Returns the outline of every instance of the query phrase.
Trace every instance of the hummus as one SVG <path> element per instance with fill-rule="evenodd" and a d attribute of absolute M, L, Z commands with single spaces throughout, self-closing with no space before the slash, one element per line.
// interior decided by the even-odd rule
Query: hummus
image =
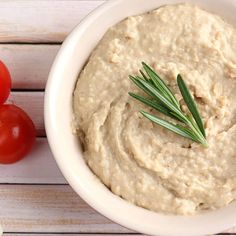
<path fill-rule="evenodd" d="M 75 122 L 78 136 L 83 143 L 85 160 L 91 169 L 106 186 L 114 193 L 134 204 L 158 212 L 173 214 L 189 215 L 226 206 L 236 199 L 236 29 L 218 16 L 207 12 L 195 6 L 186 4 L 165 6 L 139 16 L 129 17 L 116 25 L 110 28 L 91 55 L 88 62 L 79 76 L 74 95 L 74 106 Z M 209 149 L 204 147 L 155 124 L 142 116 L 139 111 L 144 110 L 160 116 L 160 114 L 130 97 L 127 92 L 143 93 L 128 78 L 129 74 L 136 75 L 141 67 L 142 60 L 152 66 L 168 84 L 177 97 L 181 99 L 176 83 L 176 77 L 179 72 L 189 87 L 194 96 L 205 124 Z"/>

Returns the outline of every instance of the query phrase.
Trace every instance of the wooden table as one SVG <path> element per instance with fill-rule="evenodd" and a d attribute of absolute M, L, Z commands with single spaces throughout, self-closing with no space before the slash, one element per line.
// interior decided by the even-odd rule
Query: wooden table
<path fill-rule="evenodd" d="M 135 233 L 116 224 L 98 214 L 74 193 L 61 174 L 51 154 L 45 134 L 43 118 L 43 108 L 44 90 L 49 70 L 55 56 L 62 42 L 66 36 L 81 19 L 96 7 L 105 1 L 99 0 L 82 0 L 72 1 L 60 0 L 56 1 L 24 0 L 0 0 L 0 58 L 8 65 L 13 79 L 13 89 L 9 101 L 18 105 L 26 110 L 33 120 L 37 128 L 37 142 L 31 154 L 25 159 L 14 165 L 8 166 L 0 165 L 0 223 L 3 227 L 4 235 L 16 235 L 77 234 L 108 235 L 121 234 L 126 235 Z M 236 228 L 225 232 L 225 234 L 236 234 Z"/>

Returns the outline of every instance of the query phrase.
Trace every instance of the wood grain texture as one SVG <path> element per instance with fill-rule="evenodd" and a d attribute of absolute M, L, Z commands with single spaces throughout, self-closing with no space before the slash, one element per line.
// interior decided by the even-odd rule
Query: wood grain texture
<path fill-rule="evenodd" d="M 17 234 L 7 233 L 3 235 L 6 236 L 24 236 L 22 235 L 27 236 L 42 236 L 42 235 L 42 234 Z M 71 236 L 71 234 L 43 234 L 44 235 L 47 236 L 69 236 L 69 235 Z M 96 234 L 92 234 L 94 236 L 117 236 L 117 235 L 117 234 Z M 137 236 L 142 234 L 140 234 L 118 234 L 118 235 L 119 235 L 122 236 Z M 220 236 L 236 236 L 236 234 L 220 234 Z M 73 235 L 90 236 L 91 236 L 91 234 L 74 234 Z M 141 235 L 146 236 L 148 236 L 143 234 Z M 208 236 L 212 236 L 214 235 L 210 235 Z"/>
<path fill-rule="evenodd" d="M 70 31 L 92 10 L 104 2 L 105 1 L 79 1 L 81 0 L 75 1 L 67 0 L 61 1 L 44 1 L 36 0 L 32 1 L 22 0 L 4 0 L 0 2 L 0 42 L 62 42 Z"/>
<path fill-rule="evenodd" d="M 12 165 L 8 165 L 8 166 L 0 164 L 0 183 L 16 184 L 65 184 L 67 183 L 65 179 L 61 173 L 55 161 L 51 152 L 46 138 L 38 138 L 34 147 L 27 157 L 20 161 Z M 1 185 L 0 188 L 1 190 Z"/>
<path fill-rule="evenodd" d="M 45 136 L 44 121 L 43 112 L 44 92 L 12 92 L 7 102 L 7 103 L 14 104 L 20 107 L 26 111 L 33 121 L 36 127 L 37 131 L 37 136 Z"/>
<path fill-rule="evenodd" d="M 124 233 L 126 234 L 121 233 L 123 234 L 73 234 L 74 236 L 76 235 L 81 236 L 79 235 L 84 236 L 92 236 L 90 235 L 95 236 L 118 236 L 116 235 L 125 236 L 137 236 L 141 235 L 141 234 L 134 234 L 136 233 L 128 234 Z M 26 234 L 9 233 L 5 233 L 4 236 L 24 236 L 22 235 L 27 236 L 42 236 L 42 235 L 42 234 L 30 234 L 26 233 Z M 69 235 L 71 236 L 71 234 L 43 234 L 44 235 L 47 236 L 69 236 Z M 236 234 L 220 234 L 220 236 L 236 236 Z M 147 236 L 149 235 L 145 235 L 143 233 L 142 236 Z M 213 235 L 208 235 L 211 236 L 215 236 Z"/>
<path fill-rule="evenodd" d="M 8 67 L 10 71 L 13 83 L 12 89 L 44 89 L 45 87 L 49 72 L 54 59 L 61 45 L 47 45 L 39 44 L 41 45 L 4 44 L 0 44 L 0 59 L 4 61 Z M 1 1 L 0 4 L 1 7 Z"/>
<path fill-rule="evenodd" d="M 46 233 L 54 232 L 87 233 L 129 233 L 130 231 L 110 221 L 96 212 L 77 196 L 69 186 L 40 186 L 4 185 L 0 185 L 0 222 L 2 225 L 4 232 L 37 232 Z"/>
<path fill-rule="evenodd" d="M 37 233 L 35 234 L 24 234 L 26 233 L 22 234 L 10 233 L 5 233 L 4 236 L 24 236 L 22 235 L 27 236 L 42 236 L 42 235 L 42 234 L 38 234 Z M 80 234 L 74 233 L 76 234 L 43 234 L 43 235 L 44 235 L 47 236 L 68 236 L 75 235 L 73 236 L 77 235 L 86 236 L 91 236 L 91 234 Z M 92 236 L 117 236 L 117 234 L 92 234 Z M 125 236 L 137 236 L 142 234 L 120 234 L 118 235 Z"/>
<path fill-rule="evenodd" d="M 125 236 L 137 236 L 142 234 L 133 234 L 135 233 L 129 234 L 124 233 L 120 234 L 93 234 L 95 233 L 91 234 L 83 234 L 85 233 L 81 234 L 77 233 L 73 234 L 65 234 L 67 233 L 59 234 L 45 234 L 44 232 L 43 236 L 44 235 L 47 236 L 72 236 L 70 235 L 77 236 L 75 235 L 80 236 L 118 236 L 116 235 Z M 42 236 L 42 235 L 43 234 L 38 234 L 33 233 L 35 234 L 26 233 L 22 234 L 18 233 L 4 233 L 4 236 L 24 236 L 22 235 L 27 236 Z M 142 235 L 145 236 L 147 235 Z"/>

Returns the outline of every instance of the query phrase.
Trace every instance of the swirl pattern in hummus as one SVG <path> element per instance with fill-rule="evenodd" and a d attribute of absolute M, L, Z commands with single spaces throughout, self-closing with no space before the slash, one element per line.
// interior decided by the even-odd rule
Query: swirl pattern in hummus
<path fill-rule="evenodd" d="M 137 205 L 154 211 L 175 214 L 193 214 L 206 210 L 220 208 L 236 200 L 236 29 L 219 17 L 191 5 L 184 4 L 166 6 L 139 16 L 130 17 L 110 28 L 91 55 L 78 80 L 74 95 L 74 109 L 76 124 L 79 136 L 84 145 L 84 156 L 90 168 L 112 192 Z M 207 149 L 154 124 L 140 115 L 139 110 L 151 111 L 147 107 L 128 96 L 129 91 L 141 93 L 133 83 L 128 80 L 128 75 L 137 73 L 141 66 L 141 61 L 148 63 L 168 82 L 177 97 L 181 97 L 176 85 L 176 77 L 179 72 L 190 88 L 197 102 L 205 124 L 209 146 Z M 158 112 L 150 111 L 159 116 Z"/>

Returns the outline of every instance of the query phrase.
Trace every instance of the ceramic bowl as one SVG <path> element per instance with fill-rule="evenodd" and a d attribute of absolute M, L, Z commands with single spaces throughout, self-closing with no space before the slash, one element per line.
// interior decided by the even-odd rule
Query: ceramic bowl
<path fill-rule="evenodd" d="M 129 16 L 139 14 L 159 7 L 165 4 L 172 4 L 182 2 L 177 0 L 110 0 L 95 10 L 90 14 L 72 31 L 63 44 L 59 52 L 51 69 L 46 89 L 45 102 L 45 120 L 46 130 L 50 146 L 60 169 L 68 182 L 75 191 L 91 206 L 100 213 L 115 222 L 121 225 L 138 232 L 150 235 L 171 235 L 192 236 L 207 235 L 221 232 L 226 229 L 236 225 L 236 204 L 231 204 L 225 208 L 193 216 L 181 216 L 167 215 L 153 212 L 131 204 L 110 192 L 97 178 L 90 170 L 84 161 L 82 151 L 77 137 L 73 135 L 71 126 L 73 114 L 72 105 L 73 93 L 79 73 L 92 51 L 109 27 Z M 184 2 L 189 2 L 194 3 L 211 12 L 216 13 L 223 17 L 232 24 L 236 25 L 236 0 L 184 0 Z"/>

